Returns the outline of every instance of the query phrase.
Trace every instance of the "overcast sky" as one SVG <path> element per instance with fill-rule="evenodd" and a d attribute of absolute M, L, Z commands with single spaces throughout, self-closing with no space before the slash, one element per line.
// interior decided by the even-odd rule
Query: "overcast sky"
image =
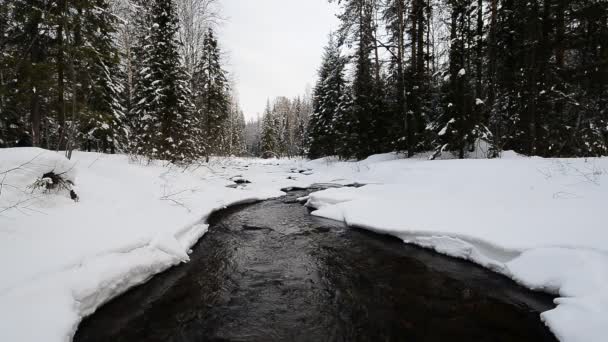
<path fill-rule="evenodd" d="M 255 118 L 257 113 L 263 113 L 267 98 L 279 96 L 293 97 L 304 93 L 307 85 L 313 86 L 320 60 L 329 32 L 337 28 L 334 6 L 327 3 L 327 0 L 222 0 L 222 14 L 227 20 L 221 26 L 219 30 L 220 43 L 227 53 L 228 68 L 235 78 L 241 106 L 245 112 L 246 118 Z"/>

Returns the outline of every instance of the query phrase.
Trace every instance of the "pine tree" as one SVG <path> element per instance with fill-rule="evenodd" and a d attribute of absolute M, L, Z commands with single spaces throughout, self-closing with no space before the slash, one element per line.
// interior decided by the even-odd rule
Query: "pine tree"
<path fill-rule="evenodd" d="M 293 108 L 295 116 L 294 131 L 293 135 L 294 143 L 294 154 L 299 156 L 303 156 L 307 154 L 307 126 L 308 128 L 310 114 L 308 110 L 309 105 L 307 103 L 307 99 L 302 100 L 302 97 L 297 97 L 294 101 Z"/>
<path fill-rule="evenodd" d="M 479 138 L 490 140 L 490 134 L 485 124 L 483 116 L 478 114 L 484 101 L 475 96 L 481 93 L 481 89 L 475 88 L 480 86 L 480 70 L 474 73 L 473 62 L 473 57 L 478 52 L 479 42 L 473 39 L 476 33 L 471 24 L 477 11 L 474 3 L 470 0 L 448 0 L 451 12 L 450 33 L 449 68 L 444 79 L 443 90 L 443 100 L 441 112 L 434 124 L 437 131 L 436 146 L 436 153 L 438 154 L 443 151 L 455 151 L 460 158 L 465 158 L 468 152 L 474 149 L 475 143 Z"/>
<path fill-rule="evenodd" d="M 242 155 L 246 152 L 247 148 L 245 141 L 245 133 L 246 125 L 243 111 L 240 109 L 236 94 L 231 94 L 231 103 L 230 114 L 226 128 L 229 138 L 228 145 L 226 149 L 226 154 L 231 156 L 234 155 Z"/>
<path fill-rule="evenodd" d="M 573 1 L 557 0 L 534 1 L 514 0 L 499 1 L 491 0 L 489 4 L 489 18 L 484 18 L 480 8 L 484 3 L 477 1 L 477 35 L 478 43 L 476 49 L 466 54 L 475 56 L 476 72 L 475 92 L 478 99 L 487 94 L 483 111 L 489 111 L 489 128 L 493 134 L 492 139 L 500 148 L 512 149 L 525 154 L 548 156 L 602 155 L 606 149 L 606 140 L 602 130 L 605 126 L 601 117 L 596 114 L 603 112 L 597 105 L 601 102 L 598 90 L 607 78 L 601 76 L 606 67 L 601 67 L 601 33 L 607 19 L 607 8 L 594 1 L 580 0 Z M 484 72 L 482 55 L 486 55 L 483 47 L 487 47 L 487 79 L 486 84 L 480 74 Z M 479 40 L 480 33 L 486 29 L 483 23 L 489 23 L 486 42 Z"/>
<path fill-rule="evenodd" d="M 222 68 L 221 61 L 221 53 L 213 31 L 210 27 L 204 37 L 203 48 L 201 54 L 201 58 L 196 66 L 192 81 L 193 88 L 195 91 L 195 103 L 198 116 L 202 124 L 202 129 L 205 135 L 208 149 L 207 154 L 219 154 L 226 153 L 226 143 L 230 138 L 229 133 L 225 128 L 229 121 L 230 103 L 229 92 L 226 71 Z"/>
<path fill-rule="evenodd" d="M 278 149 L 279 148 L 278 143 L 277 121 L 273 114 L 273 112 L 270 105 L 270 101 L 268 101 L 264 112 L 261 131 L 261 150 L 262 156 L 266 158 L 279 156 Z"/>
<path fill-rule="evenodd" d="M 6 147 L 15 146 L 25 131 L 26 123 L 23 119 L 23 114 L 18 110 L 16 98 L 16 86 L 15 81 L 17 73 L 15 66 L 17 59 L 16 51 L 12 45 L 13 41 L 13 36 L 15 29 L 12 15 L 15 10 L 15 4 L 9 3 L 0 7 L 0 147 Z"/>
<path fill-rule="evenodd" d="M 262 153 L 261 148 L 261 130 L 262 132 L 261 124 L 261 120 L 259 116 L 255 119 L 251 120 L 246 123 L 245 130 L 245 138 L 246 150 L 249 155 L 256 156 L 261 156 Z"/>
<path fill-rule="evenodd" d="M 357 144 L 351 140 L 353 136 L 350 132 L 356 128 L 356 119 L 353 114 L 352 109 L 353 111 L 352 91 L 345 87 L 344 91 L 340 98 L 337 106 L 334 112 L 333 126 L 335 130 L 338 139 L 335 146 L 337 155 L 343 158 L 349 158 L 357 154 L 355 148 L 356 148 Z"/>
<path fill-rule="evenodd" d="M 406 0 L 393 0 L 388 2 L 384 12 L 384 17 L 389 35 L 389 38 L 393 46 L 389 51 L 390 55 L 390 62 L 388 67 L 387 92 L 387 120 L 391 120 L 392 126 L 386 134 L 390 144 L 396 149 L 405 149 L 409 153 L 414 152 L 413 141 L 407 139 L 407 134 L 406 129 L 410 127 L 405 121 L 412 118 L 408 118 L 407 94 L 411 89 L 406 83 L 405 49 L 406 17 Z"/>
<path fill-rule="evenodd" d="M 352 155 L 358 158 L 363 158 L 371 154 L 384 151 L 386 142 L 387 121 L 385 120 L 386 110 L 385 99 L 383 95 L 384 85 L 384 78 L 381 68 L 381 62 L 379 58 L 379 42 L 376 36 L 378 31 L 377 14 L 380 2 L 376 0 L 346 0 L 337 2 L 342 5 L 342 11 L 339 16 L 342 22 L 340 30 L 340 38 L 350 45 L 354 45 L 355 51 L 353 59 L 354 76 L 351 87 L 352 103 L 351 117 L 348 135 L 343 137 L 351 142 Z"/>
<path fill-rule="evenodd" d="M 317 158 L 323 156 L 335 155 L 340 133 L 336 130 L 335 123 L 335 118 L 336 112 L 341 103 L 341 99 L 345 91 L 344 69 L 345 65 L 345 60 L 341 55 L 340 49 L 336 40 L 331 36 L 329 43 L 325 50 L 321 67 L 319 70 L 318 80 L 313 93 L 313 113 L 310 119 L 308 130 L 308 156 L 311 158 Z"/>
<path fill-rule="evenodd" d="M 355 34 L 356 45 L 355 70 L 352 88 L 353 104 L 352 112 L 354 119 L 351 123 L 352 128 L 349 133 L 348 140 L 356 144 L 356 149 L 352 155 L 360 159 L 368 156 L 376 151 L 375 141 L 378 137 L 374 136 L 375 126 L 375 117 L 379 115 L 380 108 L 377 105 L 377 97 L 380 93 L 376 87 L 377 83 L 373 76 L 373 67 L 370 55 L 371 50 L 374 45 L 372 31 L 372 7 L 367 1 L 355 0 L 354 5 L 355 22 L 357 23 L 357 30 Z"/>
<path fill-rule="evenodd" d="M 245 119 L 243 111 L 239 109 L 239 110 L 234 113 L 233 120 L 231 135 L 232 135 L 232 146 L 230 154 L 233 155 L 243 155 L 247 148 L 245 142 L 245 125 L 246 127 Z"/>
<path fill-rule="evenodd" d="M 293 138 L 292 137 L 292 129 L 293 121 L 291 107 L 291 101 L 287 98 L 282 96 L 275 98 L 272 108 L 272 115 L 275 121 L 276 134 L 277 138 L 277 147 L 275 151 L 278 155 L 282 156 L 284 155 L 291 156 L 290 151 Z"/>
<path fill-rule="evenodd" d="M 176 37 L 177 27 L 177 19 L 175 13 L 175 6 L 172 1 L 156 0 L 146 7 L 140 6 L 141 14 L 138 19 L 138 35 L 135 50 L 138 61 L 136 66 L 133 113 L 131 116 L 135 123 L 135 132 L 138 139 L 135 143 L 136 152 L 151 158 L 156 158 L 174 161 L 187 161 L 196 158 L 202 154 L 200 143 L 200 132 L 199 123 L 192 106 L 188 79 L 181 65 Z"/>
<path fill-rule="evenodd" d="M 48 99 L 52 99 L 53 79 L 53 68 L 50 49 L 53 37 L 51 16 L 49 14 L 51 3 L 39 0 L 15 0 L 2 7 L 3 16 L 8 19 L 3 25 L 3 34 L 1 54 L 3 79 L 1 95 L 4 96 L 2 117 L 7 135 L 4 139 L 10 145 L 16 144 L 19 139 L 35 146 L 48 147 L 48 142 L 44 141 L 43 128 L 53 120 L 47 113 L 53 112 Z"/>
<path fill-rule="evenodd" d="M 87 74 L 85 80 L 88 82 L 86 96 L 87 101 L 85 115 L 79 119 L 84 146 L 87 150 L 91 150 L 91 144 L 96 144 L 96 150 L 114 153 L 126 148 L 128 129 L 125 116 L 125 110 L 121 97 L 124 92 L 123 83 L 125 79 L 119 68 L 119 56 L 113 35 L 117 23 L 115 17 L 110 13 L 108 1 L 103 0 L 96 1 L 87 3 L 87 6 L 81 9 L 83 19 L 82 28 L 84 45 L 90 48 L 85 53 L 91 57 L 83 67 Z"/>

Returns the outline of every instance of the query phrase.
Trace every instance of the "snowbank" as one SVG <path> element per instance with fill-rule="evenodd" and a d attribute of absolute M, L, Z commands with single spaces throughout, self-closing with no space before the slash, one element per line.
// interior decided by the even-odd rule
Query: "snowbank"
<path fill-rule="evenodd" d="M 4 185 L 0 194 L 0 303 L 0 341 L 70 341 L 81 319 L 112 298 L 167 268 L 188 260 L 187 252 L 208 229 L 204 219 L 214 211 L 233 204 L 249 202 L 282 196 L 281 188 L 296 184 L 302 187 L 310 186 L 311 182 L 288 180 L 289 166 L 281 167 L 286 161 L 214 160 L 211 164 L 196 166 L 186 170 L 155 163 L 144 165 L 130 161 L 127 156 L 115 156 L 75 152 L 72 163 L 58 153 L 32 148 L 22 149 L 0 149 L 0 179 Z M 64 193 L 34 193 L 27 187 L 51 169 L 65 174 L 75 185 L 81 201 L 74 202 Z M 252 181 L 247 187 L 227 188 L 233 182 L 228 179 L 240 175 Z M 269 170 L 284 169 L 279 178 Z"/>
<path fill-rule="evenodd" d="M 570 160 L 523 158 L 510 153 L 502 160 L 431 161 L 402 159 L 398 154 L 377 155 L 360 162 L 342 162 L 329 158 L 306 162 L 299 160 L 219 159 L 184 170 L 157 162 L 145 166 L 126 157 L 76 152 L 71 162 L 59 154 L 38 149 L 0 149 L 0 179 L 3 185 L 0 195 L 0 341 L 70 341 L 81 319 L 112 298 L 168 268 L 188 260 L 188 251 L 207 231 L 206 218 L 214 211 L 233 204 L 250 202 L 284 195 L 281 189 L 307 187 L 315 183 L 369 184 L 363 187 L 331 189 L 313 193 L 307 204 L 318 209 L 313 214 L 343 221 L 350 225 L 396 236 L 407 242 L 435 249 L 439 252 L 474 261 L 504 274 L 529 287 L 558 294 L 557 308 L 543 314 L 542 318 L 561 341 L 569 342 L 607 341 L 608 313 L 608 233 L 602 214 L 608 199 L 608 159 Z M 51 169 L 61 173 L 75 183 L 81 201 L 73 202 L 67 194 L 33 192 L 27 187 Z M 236 184 L 234 180 L 248 180 L 251 184 Z"/>
<path fill-rule="evenodd" d="M 344 188 L 324 190 L 310 195 L 306 205 L 318 209 L 312 214 L 341 221 L 349 225 L 399 237 L 406 242 L 426 247 L 448 255 L 473 261 L 510 277 L 527 287 L 547 291 L 559 295 L 556 309 L 543 313 L 542 318 L 561 341 L 576 342 L 608 341 L 608 232 L 604 214 L 608 200 L 608 159 L 557 159 L 523 158 L 509 154 L 509 159 L 491 160 L 461 160 L 441 161 L 401 160 L 373 163 L 363 171 L 361 177 L 377 183 L 360 188 Z"/>

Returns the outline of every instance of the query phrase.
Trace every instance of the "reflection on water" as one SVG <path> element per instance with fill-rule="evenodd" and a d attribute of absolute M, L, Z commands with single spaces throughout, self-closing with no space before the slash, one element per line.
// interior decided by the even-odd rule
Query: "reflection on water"
<path fill-rule="evenodd" d="M 516 286 L 512 281 L 471 264 L 439 255 L 426 250 L 404 244 L 398 240 L 344 227 L 339 223 L 312 217 L 295 199 L 305 192 L 292 192 L 288 198 L 228 209 L 212 216 L 210 231 L 194 249 L 191 262 L 172 269 L 111 302 L 81 324 L 74 341 L 206 341 L 210 340 L 253 341 L 285 340 L 314 341 L 556 341 L 539 319 L 539 313 L 552 307 L 551 298 Z"/>

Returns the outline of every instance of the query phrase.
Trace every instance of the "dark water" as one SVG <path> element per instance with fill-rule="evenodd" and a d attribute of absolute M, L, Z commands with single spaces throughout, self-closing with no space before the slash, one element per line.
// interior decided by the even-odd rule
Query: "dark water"
<path fill-rule="evenodd" d="M 81 324 L 74 341 L 343 341 L 555 341 L 554 337 L 540 321 L 539 313 L 552 307 L 551 298 L 516 286 L 512 281 L 469 263 L 438 255 L 429 251 L 404 244 L 398 240 L 344 227 L 338 223 L 313 217 L 294 199 L 304 193 L 294 192 L 284 199 L 228 209 L 211 217 L 211 230 L 195 247 L 191 262 L 172 269 L 109 303 Z"/>

